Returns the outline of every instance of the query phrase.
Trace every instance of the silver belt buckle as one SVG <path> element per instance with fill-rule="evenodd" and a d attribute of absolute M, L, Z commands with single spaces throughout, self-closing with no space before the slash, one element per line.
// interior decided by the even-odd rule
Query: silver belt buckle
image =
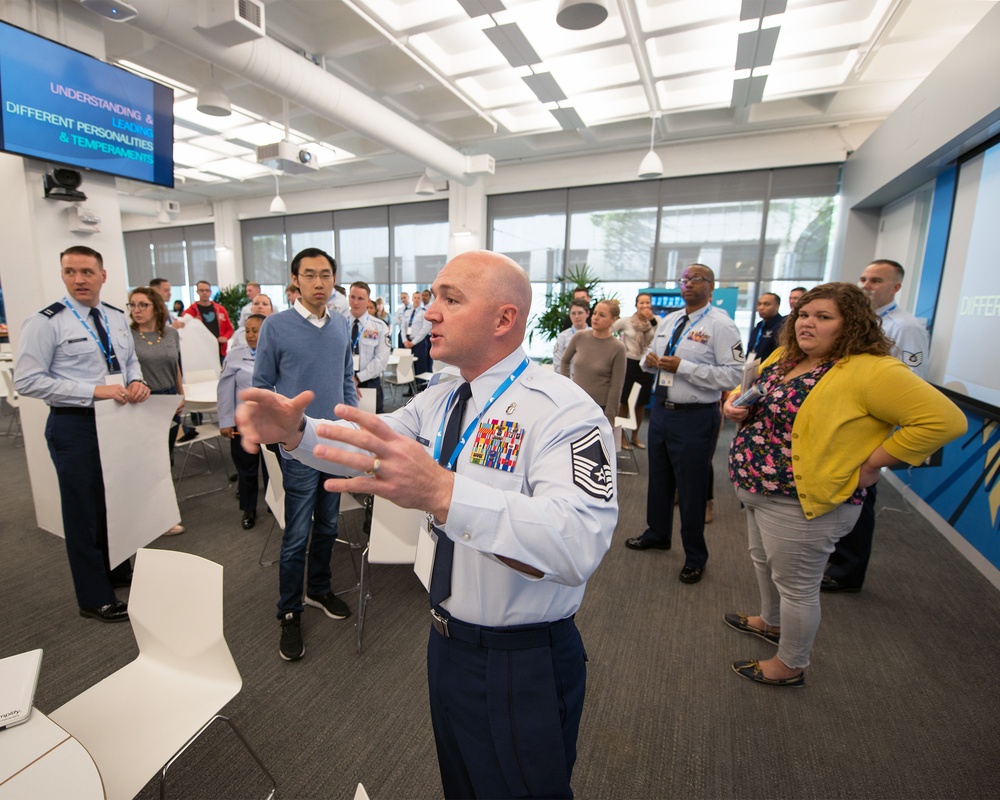
<path fill-rule="evenodd" d="M 450 638 L 450 634 L 448 624 L 448 619 L 444 618 L 433 609 L 431 609 L 430 613 L 432 617 L 432 624 L 436 631 L 446 638 Z"/>

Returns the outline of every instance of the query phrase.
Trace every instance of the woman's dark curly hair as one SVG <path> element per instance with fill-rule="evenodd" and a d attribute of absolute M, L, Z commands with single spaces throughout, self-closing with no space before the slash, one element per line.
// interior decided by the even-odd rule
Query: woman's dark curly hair
<path fill-rule="evenodd" d="M 893 343 L 883 332 L 880 319 L 875 313 L 868 296 L 854 284 L 833 282 L 817 286 L 805 293 L 785 320 L 781 333 L 781 343 L 785 350 L 786 360 L 795 363 L 806 357 L 805 353 L 800 349 L 795 334 L 795 326 L 801 309 L 809 303 L 818 299 L 829 299 L 835 303 L 843 319 L 843 327 L 833 349 L 829 354 L 831 360 L 838 360 L 856 354 L 889 355 Z"/>
<path fill-rule="evenodd" d="M 166 306 L 159 293 L 155 290 L 144 286 L 133 288 L 129 295 L 129 301 L 131 302 L 133 296 L 140 295 L 146 298 L 153 305 L 154 320 L 157 332 L 160 336 L 164 335 L 168 317 Z M 134 320 L 130 323 L 130 327 L 137 330 L 138 326 Z"/>

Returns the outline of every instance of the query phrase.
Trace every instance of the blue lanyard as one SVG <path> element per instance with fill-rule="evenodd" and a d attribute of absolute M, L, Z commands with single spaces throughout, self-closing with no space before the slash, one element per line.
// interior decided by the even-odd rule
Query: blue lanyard
<path fill-rule="evenodd" d="M 750 347 L 751 352 L 755 352 L 758 344 L 763 334 L 764 330 L 764 322 L 762 321 L 758 326 L 756 331 L 756 335 L 752 344 L 751 349 Z"/>
<path fill-rule="evenodd" d="M 474 430 L 490 407 L 516 380 L 524 372 L 531 360 L 526 355 L 524 359 L 519 365 L 497 388 L 487 401 L 484 407 L 473 421 L 468 426 L 457 443 L 446 466 L 450 472 L 453 468 L 455 460 Z M 440 424 L 435 443 L 434 457 L 436 461 L 440 462 L 441 450 L 443 443 L 443 435 L 451 408 L 458 390 L 456 387 L 449 397 L 443 418 Z"/>
<path fill-rule="evenodd" d="M 89 333 L 91 337 L 98 345 L 105 359 L 109 372 L 114 372 L 112 359 L 108 351 L 97 335 L 79 314 L 68 298 L 64 297 L 65 305 L 70 308 L 74 315 Z M 102 306 L 101 311 L 104 318 L 104 327 L 110 343 L 110 332 L 108 318 L 106 312 Z"/>
<path fill-rule="evenodd" d="M 896 309 L 897 305 L 898 304 L 894 303 L 878 315 L 883 318 Z"/>
<path fill-rule="evenodd" d="M 668 348 L 664 355 L 673 356 L 683 337 L 679 337 L 672 345 L 669 342 L 673 339 L 678 327 L 683 322 L 684 314 L 675 321 L 668 341 Z M 696 318 L 690 321 L 689 330 L 693 330 L 697 323 L 710 312 L 712 307 L 710 303 L 703 312 Z"/>

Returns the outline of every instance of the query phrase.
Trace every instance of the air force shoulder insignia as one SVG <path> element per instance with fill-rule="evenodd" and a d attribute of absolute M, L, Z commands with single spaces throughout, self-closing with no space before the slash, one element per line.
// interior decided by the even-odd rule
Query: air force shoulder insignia
<path fill-rule="evenodd" d="M 61 302 L 55 302 L 48 307 L 40 311 L 39 313 L 49 318 L 50 318 L 62 311 L 67 307 Z"/>
<path fill-rule="evenodd" d="M 910 368 L 916 368 L 921 366 L 923 361 L 923 352 L 915 352 L 903 351 L 901 360 Z"/>
<path fill-rule="evenodd" d="M 608 501 L 613 498 L 613 475 L 609 458 L 602 442 L 599 429 L 595 427 L 590 432 L 571 444 L 573 483 L 591 496 Z"/>
<path fill-rule="evenodd" d="M 745 361 L 745 356 L 742 342 L 740 341 L 732 346 L 732 354 L 734 358 L 738 361 Z"/>

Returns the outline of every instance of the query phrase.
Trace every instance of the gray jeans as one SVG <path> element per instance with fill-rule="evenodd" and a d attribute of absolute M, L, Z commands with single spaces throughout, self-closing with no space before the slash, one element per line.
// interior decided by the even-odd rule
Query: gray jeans
<path fill-rule="evenodd" d="M 806 668 L 809 664 L 809 655 L 820 621 L 820 586 L 828 558 L 838 540 L 853 528 L 861 512 L 861 505 L 843 504 L 816 519 L 806 519 L 798 499 L 786 496 L 754 494 L 737 487 L 737 496 L 746 508 L 749 539 L 749 552 L 755 568 L 761 600 L 761 617 L 768 626 L 781 626 L 781 636 L 777 657 L 790 668 Z"/>

